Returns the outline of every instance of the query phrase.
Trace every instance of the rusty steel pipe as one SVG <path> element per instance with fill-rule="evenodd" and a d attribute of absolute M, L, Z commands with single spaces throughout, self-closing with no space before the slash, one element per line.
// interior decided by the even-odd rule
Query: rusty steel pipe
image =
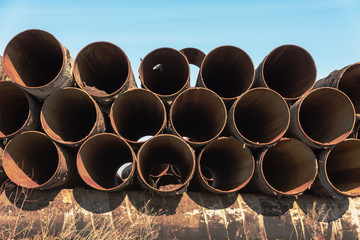
<path fill-rule="evenodd" d="M 136 155 L 128 143 L 116 135 L 108 133 L 101 133 L 87 139 L 80 148 L 78 152 L 76 161 L 79 174 L 86 184 L 87 184 L 93 188 L 104 191 L 111 191 L 122 190 L 132 182 L 135 171 L 135 163 Z M 121 174 L 126 166 L 132 167 L 124 176 Z"/>
<path fill-rule="evenodd" d="M 136 87 L 136 83 L 134 77 L 129 59 L 123 50 L 114 44 L 107 42 L 94 42 L 84 47 L 78 54 L 74 62 L 74 77 L 78 86 L 91 95 L 95 100 L 104 105 L 108 105 L 121 93 L 128 89 Z"/>
<path fill-rule="evenodd" d="M 157 94 L 163 101 L 167 102 L 171 101 L 182 91 L 190 86 L 190 69 L 188 60 L 181 52 L 170 48 L 160 48 L 151 52 L 141 61 L 139 69 L 139 76 L 143 87 Z"/>
<path fill-rule="evenodd" d="M 111 107 L 110 116 L 111 125 L 117 134 L 135 147 L 138 147 L 146 141 L 145 137 L 155 136 L 163 132 L 166 126 L 167 121 L 166 118 L 166 111 L 164 105 L 159 97 L 147 90 L 143 89 L 131 89 L 118 96 Z"/>
<path fill-rule="evenodd" d="M 218 137 L 225 127 L 227 117 L 226 108 L 220 97 L 214 92 L 208 89 L 196 87 L 188 89 L 181 93 L 174 101 L 170 110 L 170 131 L 174 132 L 178 136 L 182 137 L 193 147 L 199 147 L 205 145 Z"/>
<path fill-rule="evenodd" d="M 254 87 L 267 87 L 279 93 L 286 101 L 296 100 L 311 90 L 315 82 L 317 72 L 315 63 L 311 55 L 304 49 L 295 45 L 284 45 L 275 49 L 268 54 L 256 70 L 255 76 Z"/>
<path fill-rule="evenodd" d="M 262 192 L 272 195 L 283 196 L 298 195 L 303 193 L 306 189 L 310 188 L 316 177 L 318 170 L 317 159 L 312 149 L 302 142 L 296 139 L 283 138 L 273 146 L 264 150 L 257 155 L 255 172 L 251 184 Z"/>
<path fill-rule="evenodd" d="M 264 88 L 254 88 L 240 96 L 234 103 L 229 112 L 228 117 L 227 128 L 231 135 L 244 142 L 250 147 L 256 148 L 265 147 L 272 145 L 284 135 L 288 128 L 290 120 L 290 116 L 289 109 L 285 100 L 280 96 L 281 95 L 270 89 Z"/>
<path fill-rule="evenodd" d="M 359 93 L 360 89 L 360 62 L 346 66 L 340 70 L 333 71 L 330 75 L 316 82 L 314 88 L 325 87 L 325 86 L 337 88 L 343 92 L 349 97 L 353 104 L 355 109 L 356 114 L 359 119 L 360 115 L 360 97 Z"/>
<path fill-rule="evenodd" d="M 141 147 L 138 153 L 137 162 L 138 176 L 144 187 L 163 195 L 172 195 L 181 194 L 186 191 L 186 189 L 195 171 L 195 158 L 193 150 L 191 148 L 183 139 L 173 135 L 165 134 L 155 137 L 144 143 Z M 153 167 L 162 164 L 167 164 L 172 165 L 178 169 L 180 177 L 180 183 L 176 184 L 172 183 L 164 186 L 162 189 L 156 188 L 156 181 L 151 180 L 150 174 Z M 167 175 L 165 174 L 161 176 Z"/>
<path fill-rule="evenodd" d="M 212 50 L 212 51 L 207 54 L 202 63 L 199 76 L 197 80 L 196 86 L 208 88 L 212 90 L 220 96 L 227 106 L 231 105 L 235 100 L 238 97 L 249 89 L 253 83 L 255 72 L 253 63 L 248 54 L 241 49 L 234 46 L 222 46 Z"/>
<path fill-rule="evenodd" d="M 11 40 L 5 48 L 3 60 L 3 67 L 6 73 L 10 78 L 14 82 L 20 86 L 25 90 L 38 98 L 38 99 L 43 100 L 54 91 L 73 85 L 72 70 L 73 72 L 73 61 L 70 52 L 51 34 L 43 30 L 31 29 L 20 33 Z"/>
<path fill-rule="evenodd" d="M 71 176 L 71 171 L 69 155 L 62 147 L 53 141 L 43 133 L 35 131 L 28 131 L 15 136 L 6 146 L 4 150 L 3 159 L 2 157 L 4 171 L 11 181 L 22 187 L 29 188 L 49 189 L 63 185 L 68 182 Z"/>
<path fill-rule="evenodd" d="M 250 149 L 241 142 L 233 138 L 226 138 L 222 137 L 210 143 L 203 149 L 199 155 L 197 163 L 197 176 L 202 186 L 209 191 L 222 194 L 235 192 L 243 188 L 251 180 L 255 167 L 254 159 Z"/>
<path fill-rule="evenodd" d="M 351 100 L 342 92 L 334 88 L 322 87 L 313 90 L 305 95 L 296 102 L 290 109 L 291 115 L 291 119 L 289 129 L 289 134 L 298 138 L 308 145 L 313 148 L 328 148 L 344 140 L 351 133 L 355 123 L 355 111 Z"/>
<path fill-rule="evenodd" d="M 179 51 L 184 54 L 188 60 L 189 64 L 192 64 L 200 68 L 203 60 L 205 57 L 206 56 L 205 53 L 200 50 L 196 48 L 184 48 Z"/>
<path fill-rule="evenodd" d="M 99 107 L 93 98 L 83 90 L 76 88 L 65 88 L 50 95 L 45 101 L 42 107 L 40 116 L 41 124 L 45 132 L 55 141 L 71 147 L 78 147 L 88 138 L 96 133 L 105 132 L 105 125 L 102 113 Z"/>
<path fill-rule="evenodd" d="M 38 129 L 40 126 L 40 121 L 39 117 L 40 113 L 40 107 L 38 102 L 32 97 L 17 85 L 9 81 L 5 81 L 0 83 L 0 139 L 8 139 L 12 137 L 21 132 Z"/>
<path fill-rule="evenodd" d="M 2 161 L 3 163 L 2 157 L 3 159 L 3 154 L 4 150 L 2 146 L 0 148 L 0 186 L 2 186 L 2 184 L 6 181 L 7 177 L 5 172 L 4 171 Z"/>

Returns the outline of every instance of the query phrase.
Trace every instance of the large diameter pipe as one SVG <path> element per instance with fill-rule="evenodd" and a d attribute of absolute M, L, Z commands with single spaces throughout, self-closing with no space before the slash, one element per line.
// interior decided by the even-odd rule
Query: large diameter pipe
<path fill-rule="evenodd" d="M 285 196 L 298 195 L 302 193 L 311 186 L 316 177 L 318 169 L 316 157 L 312 150 L 306 145 L 299 140 L 284 138 L 279 141 L 276 145 L 262 151 L 257 158 L 256 163 L 256 167 L 254 176 L 252 183 L 258 190 L 271 195 Z"/>
<path fill-rule="evenodd" d="M 306 93 L 311 90 L 315 82 L 317 72 L 315 62 L 309 53 L 304 49 L 295 45 L 284 45 L 275 49 L 268 54 L 256 70 L 254 85 L 256 87 L 267 87 L 276 91 L 287 101 L 296 100 Z"/>
<path fill-rule="evenodd" d="M 255 72 L 253 63 L 248 54 L 241 49 L 234 46 L 222 46 L 212 50 L 212 51 L 207 54 L 202 63 L 196 86 L 203 87 L 210 89 L 219 95 L 227 105 L 231 105 L 237 97 L 238 97 L 249 89 L 253 83 Z"/>
<path fill-rule="evenodd" d="M 41 123 L 44 130 L 53 140 L 62 144 L 73 147 L 78 147 L 88 138 L 96 133 L 105 132 L 105 125 L 102 113 L 99 107 L 93 98 L 88 94 L 82 90 L 77 88 L 67 88 L 55 92 L 46 99 L 42 107 L 40 117 Z"/>
<path fill-rule="evenodd" d="M 316 82 L 314 88 L 325 87 L 325 86 L 337 88 L 346 94 L 351 100 L 354 106 L 356 114 L 359 119 L 360 115 L 360 94 L 359 96 L 360 88 L 360 63 L 355 63 L 347 66 L 340 70 L 335 70 L 328 76 Z"/>
<path fill-rule="evenodd" d="M 40 110 L 39 103 L 32 97 L 17 85 L 9 81 L 0 82 L 0 139 L 8 139 L 22 132 L 30 130 L 35 130 L 40 127 L 40 118 L 39 120 Z"/>
<path fill-rule="evenodd" d="M 116 135 L 108 133 L 101 133 L 87 139 L 80 148 L 77 155 L 77 168 L 80 176 L 85 182 L 87 184 L 93 188 L 104 191 L 109 191 L 122 190 L 131 183 L 135 172 L 135 163 L 136 155 L 128 143 Z"/>
<path fill-rule="evenodd" d="M 125 91 L 130 88 L 136 87 L 136 83 L 134 77 L 129 59 L 122 49 L 112 43 L 106 42 L 94 42 L 83 48 L 78 54 L 74 63 L 74 77 L 78 85 L 100 103 L 106 105 L 111 103 L 120 93 Z"/>
<path fill-rule="evenodd" d="M 270 89 L 264 88 L 254 88 L 240 96 L 234 103 L 229 112 L 227 126 L 231 135 L 244 142 L 249 146 L 254 148 L 267 147 L 274 144 L 277 141 L 284 135 L 288 128 L 290 120 L 290 115 L 288 106 L 285 100 L 276 92 Z"/>
<path fill-rule="evenodd" d="M 202 88 L 190 88 L 180 94 L 174 101 L 170 110 L 170 127 L 172 132 L 186 140 L 191 146 L 196 147 L 204 146 L 205 145 L 218 137 L 225 127 L 227 117 L 226 108 L 220 97 L 214 92 L 208 89 Z"/>
<path fill-rule="evenodd" d="M 334 88 L 322 87 L 313 90 L 305 95 L 294 104 L 290 109 L 291 115 L 291 120 L 289 128 L 289 134 L 298 138 L 313 148 L 328 148 L 344 140 L 351 133 L 355 123 L 355 111 L 351 100 L 342 92 Z"/>
<path fill-rule="evenodd" d="M 170 48 L 159 48 L 149 53 L 142 61 L 139 68 L 139 76 L 143 87 L 155 93 L 165 102 L 171 101 L 182 91 L 190 86 L 190 69 L 188 60 L 181 52 Z"/>
<path fill-rule="evenodd" d="M 200 184 L 206 189 L 211 192 L 223 194 L 235 192 L 243 188 L 250 180 L 254 172 L 255 165 L 253 156 L 249 148 L 247 147 L 241 142 L 233 138 L 227 138 L 220 138 L 208 144 L 201 152 L 198 158 L 197 165 L 197 176 L 200 181 Z"/>
<path fill-rule="evenodd" d="M 205 57 L 206 56 L 205 53 L 200 50 L 196 48 L 184 48 L 179 51 L 181 52 L 185 55 L 188 60 L 189 64 L 192 64 L 200 68 L 203 60 Z"/>
<path fill-rule="evenodd" d="M 18 34 L 9 42 L 4 51 L 3 66 L 6 73 L 10 78 L 14 82 L 20 86 L 25 90 L 41 100 L 43 100 L 54 91 L 60 89 L 74 85 L 73 84 L 72 72 L 73 70 L 73 61 L 70 52 L 64 47 L 60 43 L 53 35 L 45 31 L 32 29 L 33 30 L 27 30 Z"/>
<path fill-rule="evenodd" d="M 360 140 L 356 139 L 347 139 L 332 148 L 321 152 L 318 156 L 319 162 L 319 170 L 318 179 L 321 184 L 321 188 L 314 189 L 315 192 L 321 193 L 339 199 L 346 197 L 355 197 L 360 196 Z"/>
<path fill-rule="evenodd" d="M 163 195 L 173 195 L 180 194 L 186 191 L 186 189 L 195 171 L 195 158 L 193 150 L 191 148 L 183 139 L 173 135 L 163 134 L 165 135 L 160 135 L 153 138 L 143 144 L 138 153 L 137 163 L 137 167 L 140 180 L 146 188 Z M 166 176 L 162 184 L 160 185 L 156 185 L 156 178 L 154 182 L 151 176 L 152 170 L 158 166 L 163 166 L 164 164 L 168 164 L 176 169 L 177 169 L 177 174 L 171 173 L 169 178 L 167 173 L 160 176 L 161 177 Z"/>
<path fill-rule="evenodd" d="M 131 89 L 118 96 L 111 107 L 110 116 L 111 124 L 116 133 L 131 144 L 138 147 L 145 142 L 147 138 L 155 136 L 163 132 L 166 126 L 167 121 L 166 118 L 166 111 L 164 105 L 159 97 L 148 90 L 142 89 Z"/>
<path fill-rule="evenodd" d="M 50 138 L 43 133 L 34 131 L 28 131 L 20 134 L 16 136 L 6 145 L 2 159 L 4 171 L 11 181 L 22 187 L 31 188 L 48 189 L 63 185 L 69 180 L 71 168 L 69 166 L 69 156 L 64 149 L 51 140 Z"/>
<path fill-rule="evenodd" d="M 2 157 L 3 159 L 3 151 L 4 153 L 3 147 L 0 147 L 0 183 L 1 187 L 2 185 L 5 181 L 7 178 L 6 173 L 4 171 L 2 161 L 3 163 Z"/>

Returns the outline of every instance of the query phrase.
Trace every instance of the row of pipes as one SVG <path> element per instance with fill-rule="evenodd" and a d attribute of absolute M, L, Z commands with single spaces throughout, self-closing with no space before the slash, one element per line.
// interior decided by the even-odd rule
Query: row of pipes
<path fill-rule="evenodd" d="M 233 46 L 222 46 L 214 49 L 206 55 L 198 49 L 188 48 L 179 51 L 171 48 L 160 48 L 149 53 L 141 62 L 139 72 L 142 88 L 137 88 L 128 56 L 117 46 L 108 42 L 94 42 L 81 49 L 73 62 L 70 52 L 50 33 L 40 30 L 27 30 L 16 35 L 6 46 L 0 70 L 0 137 L 4 144 L 2 162 L 4 172 L 11 181 L 21 187 L 45 189 L 77 186 L 76 176 L 80 176 L 85 183 L 95 189 L 107 191 L 121 190 L 139 180 L 143 187 L 160 194 L 169 195 L 184 193 L 187 188 L 202 189 L 216 193 L 232 193 L 244 188 L 247 192 L 260 191 L 275 195 L 299 195 L 309 188 L 314 193 L 338 198 L 360 195 L 360 144 L 356 120 L 360 113 L 360 62 L 333 72 L 327 77 L 316 82 L 316 66 L 310 54 L 301 47 L 293 45 L 280 46 L 269 53 L 256 70 L 250 57 L 241 49 Z M 190 63 L 200 68 L 196 87 L 190 87 Z"/>

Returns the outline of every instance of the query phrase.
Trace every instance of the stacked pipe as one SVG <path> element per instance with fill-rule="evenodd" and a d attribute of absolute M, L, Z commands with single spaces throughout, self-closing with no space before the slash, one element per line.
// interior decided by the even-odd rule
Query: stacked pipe
<path fill-rule="evenodd" d="M 354 129 L 356 117 L 360 114 L 360 101 L 356 94 L 360 86 L 360 68 L 358 62 L 333 73 L 316 83 L 316 66 L 310 54 L 301 47 L 293 45 L 283 45 L 270 52 L 256 70 L 250 56 L 240 48 L 233 46 L 221 46 L 206 54 L 195 48 L 174 49 L 170 48 L 159 48 L 146 55 L 140 64 L 139 73 L 142 88 L 137 88 L 130 62 L 124 51 L 114 44 L 107 42 L 95 42 L 84 47 L 73 61 L 70 52 L 50 33 L 40 30 L 27 30 L 15 36 L 6 46 L 0 76 L 8 76 L 10 81 L 0 81 L 0 137 L 5 145 L 2 160 L 4 171 L 10 180 L 21 187 L 45 189 L 67 186 L 76 182 L 74 176 L 78 173 L 84 183 L 92 188 L 103 191 L 114 191 L 123 190 L 136 183 L 140 183 L 144 189 L 165 195 L 183 194 L 189 186 L 199 186 L 193 190 L 207 191 L 219 194 L 229 194 L 244 189 L 282 196 L 300 195 L 310 187 L 316 194 L 325 194 L 337 198 L 360 195 L 360 189 L 360 139 L 347 139 L 350 134 L 357 136 L 359 123 Z M 190 64 L 200 67 L 196 87 L 190 87 Z"/>

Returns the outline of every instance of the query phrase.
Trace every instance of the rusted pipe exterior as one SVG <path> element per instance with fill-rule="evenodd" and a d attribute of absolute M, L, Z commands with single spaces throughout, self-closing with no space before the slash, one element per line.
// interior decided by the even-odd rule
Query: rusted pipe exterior
<path fill-rule="evenodd" d="M 31 29 L 20 33 L 13 38 L 8 44 L 5 49 L 3 59 L 3 67 L 6 73 L 10 78 L 14 82 L 20 86 L 25 90 L 38 98 L 38 99 L 43 100 L 54 91 L 73 85 L 72 70 L 73 72 L 73 61 L 69 50 L 62 46 L 58 40 L 51 34 L 43 30 Z"/>
<path fill-rule="evenodd" d="M 208 89 L 196 87 L 188 89 L 180 94 L 174 101 L 170 110 L 170 131 L 183 138 L 194 148 L 203 146 L 217 138 L 223 130 L 226 124 L 227 114 L 225 105 L 219 96 L 214 92 Z"/>
<path fill-rule="evenodd" d="M 317 72 L 315 62 L 309 53 L 304 49 L 295 45 L 283 45 L 275 49 L 268 54 L 256 70 L 254 85 L 254 87 L 267 87 L 279 93 L 286 101 L 296 100 L 306 93 L 311 90 L 315 82 Z"/>
<path fill-rule="evenodd" d="M 333 71 L 330 75 L 316 82 L 314 88 L 325 87 L 331 87 L 339 89 L 347 95 L 353 103 L 357 117 L 360 118 L 360 94 L 359 96 L 360 88 L 360 64 L 359 62 L 347 66 L 341 69 L 342 70 L 337 70 Z"/>
<path fill-rule="evenodd" d="M 50 136 L 55 141 L 71 147 L 79 147 L 85 140 L 91 136 L 101 132 L 105 132 L 105 125 L 102 113 L 99 107 L 93 98 L 83 90 L 76 88 L 65 88 L 50 95 L 45 101 L 42 107 L 40 116 L 41 124 L 46 134 Z"/>
<path fill-rule="evenodd" d="M 163 133 L 167 123 L 166 112 L 164 105 L 159 97 L 148 90 L 144 89 L 131 89 L 118 96 L 111 107 L 110 116 L 111 125 L 116 133 L 121 137 L 127 141 L 133 146 L 139 148 L 147 139 L 143 138 L 147 136 L 150 137 Z"/>
<path fill-rule="evenodd" d="M 234 46 L 222 46 L 212 50 L 212 51 L 207 54 L 202 63 L 199 76 L 197 80 L 196 86 L 210 89 L 220 96 L 227 106 L 231 105 L 235 100 L 238 97 L 249 89 L 253 83 L 255 72 L 253 63 L 248 54 L 241 49 Z"/>
<path fill-rule="evenodd" d="M 108 133 L 101 133 L 87 139 L 80 148 L 77 155 L 77 168 L 80 176 L 87 184 L 93 188 L 104 191 L 111 191 L 122 190 L 132 182 L 135 171 L 135 163 L 136 155 L 128 143 L 116 135 Z M 125 177 L 119 175 L 118 173 L 122 166 L 126 166 L 127 162 L 131 164 L 131 170 L 127 173 Z"/>
<path fill-rule="evenodd" d="M 147 188 L 156 193 L 164 195 L 175 195 L 184 193 L 195 171 L 195 158 L 193 150 L 191 148 L 183 139 L 172 135 L 164 134 L 155 137 L 144 143 L 141 147 L 138 153 L 137 160 L 138 177 L 145 188 Z M 170 184 L 161 188 L 157 188 L 153 185 L 155 181 L 151 181 L 150 178 L 151 170 L 158 165 L 162 165 L 164 164 L 174 165 L 179 170 L 180 180 L 180 184 Z"/>
<path fill-rule="evenodd" d="M 316 157 L 312 150 L 307 145 L 296 139 L 291 139 L 285 138 L 280 140 L 277 144 L 264 150 L 258 154 L 256 161 L 256 166 L 254 176 L 251 184 L 256 187 L 260 191 L 271 195 L 282 196 L 298 195 L 303 193 L 306 190 L 310 188 L 316 177 L 318 171 L 318 167 Z"/>
<path fill-rule="evenodd" d="M 20 134 L 15 137 L 6 145 L 2 159 L 4 171 L 11 181 L 20 186 L 26 188 L 48 189 L 64 185 L 69 179 L 71 175 L 70 161 L 69 156 L 65 150 L 65 149 L 58 145 L 43 133 L 35 131 L 29 131 Z"/>
<path fill-rule="evenodd" d="M 181 92 L 190 86 L 190 69 L 188 61 L 184 54 L 177 50 L 169 48 L 159 48 L 149 53 L 141 62 L 139 69 L 139 75 L 142 86 L 156 94 L 165 102 L 170 102 Z"/>
<path fill-rule="evenodd" d="M 78 86 L 88 93 L 102 105 L 110 105 L 118 95 L 128 89 L 136 87 L 136 83 L 134 77 L 129 59 L 123 50 L 114 44 L 107 42 L 94 42 L 83 48 L 78 54 L 74 62 L 74 77 Z"/>
<path fill-rule="evenodd" d="M 40 113 L 40 107 L 38 102 L 21 88 L 15 84 L 9 81 L 0 82 L 0 139 L 6 140 L 22 132 L 30 130 L 37 130 L 40 126 L 40 121 L 39 117 Z"/>
<path fill-rule="evenodd" d="M 226 138 L 222 137 L 210 143 L 203 149 L 199 155 L 197 163 L 197 176 L 201 185 L 208 191 L 221 194 L 235 192 L 243 188 L 250 180 L 254 172 L 255 166 L 254 159 L 250 149 L 241 142 L 233 138 Z"/>
<path fill-rule="evenodd" d="M 179 51 L 181 52 L 185 55 L 188 60 L 189 64 L 192 64 L 200 68 L 203 60 L 205 57 L 206 56 L 205 53 L 200 50 L 196 48 L 184 48 Z"/>
<path fill-rule="evenodd" d="M 227 127 L 230 134 L 239 140 L 245 142 L 249 147 L 258 148 L 271 146 L 284 135 L 288 128 L 290 120 L 290 116 L 289 109 L 285 100 L 278 93 L 273 90 L 265 88 L 254 88 L 241 95 L 234 103 L 230 110 L 229 109 Z"/>
<path fill-rule="evenodd" d="M 323 87 L 312 90 L 297 101 L 290 109 L 291 119 L 289 130 L 289 135 L 294 136 L 313 148 L 328 148 L 342 141 L 349 136 L 353 129 L 355 122 L 355 111 L 351 100 L 342 92 L 334 88 Z"/>

